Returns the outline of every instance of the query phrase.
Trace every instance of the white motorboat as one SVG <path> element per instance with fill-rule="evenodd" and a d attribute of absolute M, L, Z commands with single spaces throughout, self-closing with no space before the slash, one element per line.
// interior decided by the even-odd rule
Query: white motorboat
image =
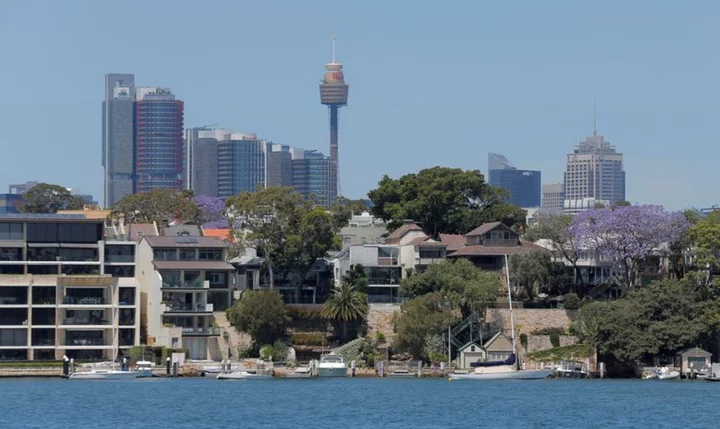
<path fill-rule="evenodd" d="M 347 367 L 342 356 L 332 353 L 323 357 L 318 365 L 318 377 L 347 377 Z"/>
<path fill-rule="evenodd" d="M 123 371 L 111 369 L 107 370 L 103 369 L 91 369 L 93 370 L 82 372 L 74 372 L 69 375 L 68 379 L 73 380 L 132 380 L 136 378 L 137 372 L 133 371 Z"/>
<path fill-rule="evenodd" d="M 662 367 L 658 373 L 658 377 L 656 377 L 660 380 L 673 380 L 680 379 L 681 375 L 679 371 L 668 369 L 670 368 Z"/>
<path fill-rule="evenodd" d="M 152 362 L 143 360 L 137 362 L 136 365 L 137 371 L 136 378 L 149 378 L 153 377 L 153 372 L 152 370 L 153 366 Z"/>
<path fill-rule="evenodd" d="M 268 379 L 272 377 L 270 374 L 260 373 L 254 373 L 246 371 L 234 371 L 226 373 L 220 373 L 216 378 L 219 380 L 235 380 L 258 379 Z"/>
<path fill-rule="evenodd" d="M 472 365 L 474 369 L 472 372 L 466 371 L 449 373 L 449 380 L 505 380 L 509 379 L 526 380 L 544 379 L 551 375 L 553 369 L 529 370 L 524 370 L 519 368 L 516 360 L 517 352 L 512 305 L 512 297 L 509 277 L 508 259 L 505 255 L 505 264 L 507 283 L 510 318 L 510 324 L 512 336 L 512 344 L 513 352 L 508 359 L 503 361 L 477 362 Z"/>

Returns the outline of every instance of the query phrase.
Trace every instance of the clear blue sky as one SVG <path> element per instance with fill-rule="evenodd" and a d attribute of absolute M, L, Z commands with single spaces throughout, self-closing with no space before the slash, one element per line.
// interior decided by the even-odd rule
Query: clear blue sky
<path fill-rule="evenodd" d="M 0 81 L 4 82 L 0 102 L 0 193 L 8 183 L 41 180 L 79 188 L 102 199 L 101 136 L 101 105 L 105 72 L 136 73 L 136 84 L 168 86 L 185 101 L 185 125 L 219 124 L 285 144 L 328 152 L 327 109 L 319 104 L 318 85 L 331 54 L 331 32 L 338 34 L 338 59 L 344 63 L 346 80 L 350 85 L 349 105 L 340 112 L 341 192 L 351 197 L 362 197 L 386 173 L 396 177 L 434 164 L 487 170 L 487 152 L 504 153 L 517 167 L 542 170 L 544 184 L 562 180 L 566 152 L 592 131 L 592 104 L 598 102 L 598 130 L 625 155 L 628 200 L 638 203 L 660 203 L 671 209 L 720 203 L 716 185 L 720 180 L 718 133 L 720 78 L 720 25 L 720 3 L 709 1 L 677 2 L 663 1 L 437 2 L 219 1 L 66 1 L 0 0 Z"/>

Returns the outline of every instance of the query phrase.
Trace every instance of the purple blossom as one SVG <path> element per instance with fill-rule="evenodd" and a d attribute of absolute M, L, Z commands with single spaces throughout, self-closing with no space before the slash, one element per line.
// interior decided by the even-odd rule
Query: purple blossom
<path fill-rule="evenodd" d="M 227 227 L 228 223 L 225 213 L 225 201 L 219 198 L 207 196 L 199 196 L 193 199 L 200 210 L 201 214 L 200 224 L 204 224 L 214 222 L 224 221 L 225 227 Z"/>
<path fill-rule="evenodd" d="M 575 240 L 582 249 L 596 252 L 601 256 L 613 261 L 624 275 L 624 282 L 627 287 L 635 283 L 638 265 L 641 261 L 653 252 L 663 252 L 667 247 L 680 239 L 689 226 L 688 222 L 682 213 L 674 212 L 666 212 L 662 206 L 652 205 L 641 205 L 599 209 L 582 212 L 573 219 L 571 230 Z"/>

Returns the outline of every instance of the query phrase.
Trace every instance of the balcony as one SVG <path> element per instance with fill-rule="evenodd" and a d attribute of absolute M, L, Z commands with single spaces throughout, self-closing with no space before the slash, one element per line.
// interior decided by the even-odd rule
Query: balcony
<path fill-rule="evenodd" d="M 112 346 L 111 341 L 100 338 L 74 338 L 72 339 L 66 339 L 64 343 L 65 346 L 88 347 L 86 346 L 105 346 L 109 347 Z"/>
<path fill-rule="evenodd" d="M 80 316 L 82 317 L 72 317 L 63 319 L 61 325 L 65 325 L 69 326 L 73 325 L 88 326 L 111 326 L 112 324 L 110 320 L 103 318 L 90 318 Z"/>
<path fill-rule="evenodd" d="M 174 280 L 170 279 L 166 281 L 163 281 L 162 288 L 163 289 L 209 289 L 210 287 L 209 281 L 204 281 L 200 280 L 180 282 L 179 280 Z"/>
<path fill-rule="evenodd" d="M 422 257 L 415 260 L 417 261 L 416 265 L 428 265 L 433 264 L 440 263 L 446 259 L 442 258 L 422 258 Z"/>
<path fill-rule="evenodd" d="M 184 336 L 220 336 L 220 328 L 210 327 L 205 328 L 203 327 L 183 327 L 182 332 Z"/>
<path fill-rule="evenodd" d="M 62 304 L 65 305 L 109 305 L 111 304 L 101 297 L 82 297 L 84 298 L 69 296 L 63 297 Z"/>
<path fill-rule="evenodd" d="M 214 308 L 213 304 L 196 303 L 196 304 L 167 302 L 163 303 L 164 307 L 163 313 L 196 313 L 213 312 Z"/>

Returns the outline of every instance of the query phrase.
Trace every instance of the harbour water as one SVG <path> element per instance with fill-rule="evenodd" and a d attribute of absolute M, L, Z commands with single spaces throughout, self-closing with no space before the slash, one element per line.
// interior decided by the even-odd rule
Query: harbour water
<path fill-rule="evenodd" d="M 442 379 L 358 379 L 261 380 L 251 381 L 218 381 L 214 379 L 151 379 L 126 382 L 23 379 L 0 381 L 1 414 L 0 421 L 2 428 L 253 428 L 532 428 L 663 428 L 667 427 L 718 428 L 717 400 L 720 396 L 720 384 L 700 381 L 576 380 L 506 381 L 449 381 Z"/>

